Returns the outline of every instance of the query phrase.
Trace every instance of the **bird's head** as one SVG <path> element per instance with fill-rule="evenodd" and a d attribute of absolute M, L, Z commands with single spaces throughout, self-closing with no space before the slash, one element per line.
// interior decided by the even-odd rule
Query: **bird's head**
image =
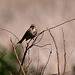
<path fill-rule="evenodd" d="M 30 28 L 34 29 L 35 27 L 35 25 L 33 24 L 31 24 Z"/>

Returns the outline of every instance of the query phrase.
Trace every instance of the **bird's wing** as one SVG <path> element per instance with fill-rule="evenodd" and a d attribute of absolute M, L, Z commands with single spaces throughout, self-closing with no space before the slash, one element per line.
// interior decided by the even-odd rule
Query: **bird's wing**
<path fill-rule="evenodd" d="M 28 29 L 25 34 L 25 36 L 27 36 L 31 34 L 31 31 L 32 30 Z"/>

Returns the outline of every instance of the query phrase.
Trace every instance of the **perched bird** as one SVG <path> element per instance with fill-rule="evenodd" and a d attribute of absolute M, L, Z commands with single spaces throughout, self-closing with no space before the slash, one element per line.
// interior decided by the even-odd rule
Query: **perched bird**
<path fill-rule="evenodd" d="M 34 24 L 31 24 L 30 28 L 26 31 L 22 38 L 18 43 L 22 43 L 25 38 L 26 42 L 27 40 L 32 39 L 36 36 L 37 32 L 37 30 Z"/>

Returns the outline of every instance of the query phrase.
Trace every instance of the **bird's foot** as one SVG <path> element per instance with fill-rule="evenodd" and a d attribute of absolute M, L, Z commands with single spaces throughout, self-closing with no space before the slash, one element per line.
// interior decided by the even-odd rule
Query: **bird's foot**
<path fill-rule="evenodd" d="M 26 42 L 27 46 L 29 46 L 29 42 Z"/>
<path fill-rule="evenodd" d="M 30 43 L 27 43 L 27 47 L 29 44 Z"/>

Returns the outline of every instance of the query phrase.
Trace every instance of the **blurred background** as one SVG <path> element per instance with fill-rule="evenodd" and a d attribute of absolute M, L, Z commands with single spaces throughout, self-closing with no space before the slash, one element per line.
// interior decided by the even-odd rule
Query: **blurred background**
<path fill-rule="evenodd" d="M 36 28 L 37 26 L 38 33 L 47 28 L 49 28 L 57 25 L 64 22 L 65 21 L 75 18 L 75 0 L 0 0 L 0 28 L 6 29 L 12 32 L 20 39 L 21 39 L 26 30 L 30 27 L 31 24 L 35 24 Z M 75 66 L 75 33 L 75 21 L 72 21 L 72 22 L 64 24 L 65 25 L 56 28 L 52 30 L 51 31 L 57 43 L 57 44 L 59 51 L 60 65 L 60 69 L 61 73 L 63 73 L 64 63 L 64 52 L 63 45 L 62 28 L 63 28 L 66 44 L 66 49 L 67 61 L 67 65 L 66 70 L 67 74 L 65 75 L 72 75 L 73 70 L 75 70 L 74 66 Z M 49 49 L 51 49 L 50 45 L 43 48 L 39 48 L 34 46 L 34 47 L 31 48 L 29 53 L 29 57 L 32 61 L 30 67 L 29 67 L 30 69 L 33 68 L 37 71 L 40 67 L 45 65 L 47 60 L 48 60 L 49 53 Z M 45 33 L 42 39 L 38 44 L 39 45 L 43 45 L 49 43 L 51 43 L 52 47 L 52 53 L 48 64 L 45 70 L 44 75 L 57 74 L 58 70 L 57 69 L 57 59 L 56 50 L 52 39 L 50 35 L 49 36 L 49 32 L 45 32 Z M 9 54 L 11 54 L 12 48 L 10 40 L 10 36 L 11 37 L 13 41 L 16 46 L 20 46 L 21 45 L 17 45 L 18 40 L 11 34 L 3 30 L 0 30 L 0 47 L 1 45 L 0 51 L 2 55 L 2 51 L 4 51 L 4 53 L 8 53 L 3 57 L 5 59 L 3 60 L 2 58 L 2 61 L 6 61 L 9 65 L 10 60 L 8 63 L 7 61 L 10 56 Z M 23 55 L 23 51 L 18 49 L 16 49 L 20 51 L 21 55 L 21 58 Z M 25 47 L 26 40 L 25 42 L 24 40 L 23 45 Z M 13 60 L 13 62 L 12 64 L 18 60 Z M 0 72 L 0 75 L 4 75 L 1 73 L 4 71 Z M 39 40 L 41 36 L 37 39 L 38 40 Z M 15 75 L 17 74 L 14 71 Z M 11 70 L 9 71 L 13 73 Z M 27 55 L 26 58 L 28 55 L 27 53 Z M 1 63 L 0 66 L 1 68 Z M 38 62 L 39 60 L 39 64 Z M 38 69 L 37 67 L 38 65 Z M 9 73 L 7 74 L 9 75 Z M 17 70 L 16 71 L 17 73 Z"/>

